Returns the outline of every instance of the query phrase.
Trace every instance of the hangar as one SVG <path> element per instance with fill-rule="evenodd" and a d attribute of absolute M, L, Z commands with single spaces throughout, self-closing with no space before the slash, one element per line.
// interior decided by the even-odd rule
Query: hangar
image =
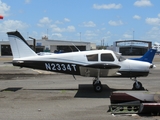
<path fill-rule="evenodd" d="M 152 43 L 151 41 L 135 40 L 125 40 L 121 41 L 115 41 L 113 44 L 113 50 L 119 52 L 123 54 L 121 55 L 142 55 L 148 50 L 151 48 L 152 48 Z"/>
<path fill-rule="evenodd" d="M 70 52 L 77 51 L 76 46 L 80 51 L 93 50 L 91 49 L 96 49 L 96 45 L 95 43 L 85 42 L 72 41 L 56 40 L 51 40 L 45 39 L 37 40 L 33 39 L 35 40 L 27 40 L 27 42 L 31 47 L 32 48 L 37 52 L 35 53 L 44 52 Z M 9 41 L 0 41 L 0 56 L 8 56 L 12 55 L 12 54 Z"/>

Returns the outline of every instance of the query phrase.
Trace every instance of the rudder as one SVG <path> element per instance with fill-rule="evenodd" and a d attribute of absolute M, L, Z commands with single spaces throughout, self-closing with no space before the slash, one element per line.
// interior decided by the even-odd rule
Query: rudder
<path fill-rule="evenodd" d="M 12 50 L 13 58 L 16 59 L 26 57 L 34 56 L 38 56 L 30 47 L 23 37 L 22 36 L 18 31 L 13 31 L 15 32 L 7 32 L 8 37 L 10 42 L 11 50 Z"/>
<path fill-rule="evenodd" d="M 153 60 L 156 52 L 158 50 L 154 49 L 150 49 L 140 58 L 132 58 L 132 60 L 136 60 L 143 61 L 147 62 L 152 63 Z"/>

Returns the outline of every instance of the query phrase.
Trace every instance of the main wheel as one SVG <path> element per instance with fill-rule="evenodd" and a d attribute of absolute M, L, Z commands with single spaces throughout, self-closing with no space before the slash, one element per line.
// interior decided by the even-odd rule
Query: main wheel
<path fill-rule="evenodd" d="M 95 84 L 94 87 L 95 92 L 101 92 L 103 88 L 101 84 Z"/>
<path fill-rule="evenodd" d="M 133 89 L 136 90 L 142 90 L 143 88 L 142 83 L 141 82 L 137 82 L 136 84 L 136 81 L 133 85 Z"/>
<path fill-rule="evenodd" d="M 97 84 L 101 84 L 101 81 L 93 80 L 93 86 L 95 86 Z"/>

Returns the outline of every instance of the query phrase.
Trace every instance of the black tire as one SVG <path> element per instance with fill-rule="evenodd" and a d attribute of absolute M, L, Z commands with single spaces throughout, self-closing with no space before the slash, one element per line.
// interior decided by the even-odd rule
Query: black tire
<path fill-rule="evenodd" d="M 133 85 L 133 89 L 136 90 L 143 90 L 143 87 L 141 81 L 140 83 L 139 81 L 137 86 L 136 81 Z"/>
<path fill-rule="evenodd" d="M 93 80 L 93 87 L 95 85 L 96 81 L 97 80 Z"/>
<path fill-rule="evenodd" d="M 97 80 L 93 80 L 93 86 L 95 86 L 97 84 L 101 84 L 101 81 L 96 82 L 98 81 Z"/>
<path fill-rule="evenodd" d="M 101 92 L 103 88 L 101 84 L 95 84 L 94 87 L 94 91 L 97 92 Z"/>

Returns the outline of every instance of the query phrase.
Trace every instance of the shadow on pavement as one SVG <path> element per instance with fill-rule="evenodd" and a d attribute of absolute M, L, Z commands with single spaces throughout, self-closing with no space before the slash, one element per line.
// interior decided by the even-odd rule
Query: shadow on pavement
<path fill-rule="evenodd" d="M 131 91 L 131 89 L 118 89 L 110 88 L 105 84 L 103 84 L 103 91 L 101 92 L 95 92 L 93 88 L 93 85 L 91 84 L 80 84 L 77 92 L 75 96 L 73 97 L 78 98 L 109 98 L 113 91 Z"/>
<path fill-rule="evenodd" d="M 0 92 L 7 91 L 15 92 L 22 89 L 22 87 L 11 87 L 4 89 L 0 91 Z"/>

